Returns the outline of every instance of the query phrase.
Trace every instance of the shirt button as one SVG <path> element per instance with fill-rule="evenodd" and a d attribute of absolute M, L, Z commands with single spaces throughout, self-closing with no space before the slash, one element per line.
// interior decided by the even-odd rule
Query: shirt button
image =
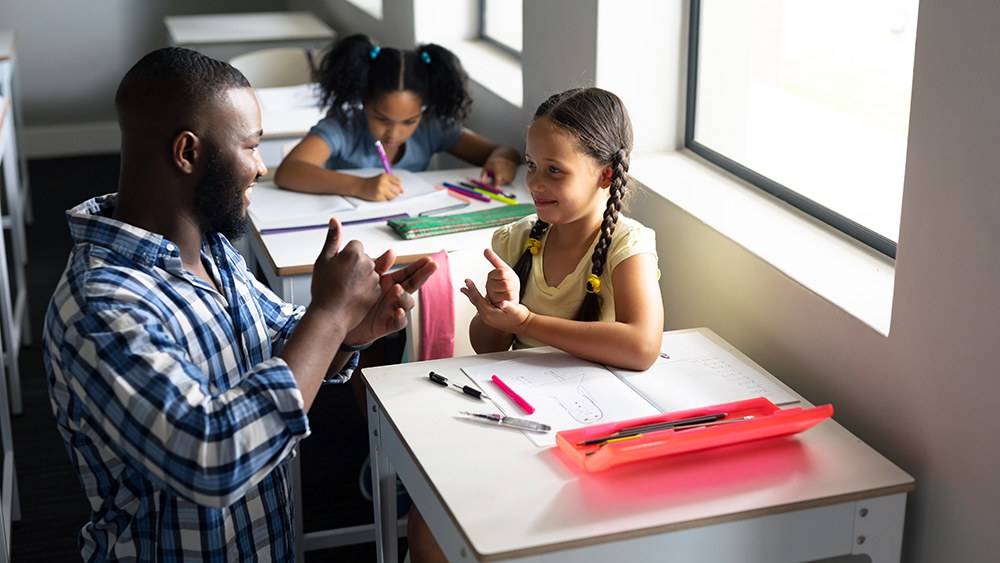
<path fill-rule="evenodd" d="M 173 252 L 175 248 L 173 244 L 168 243 L 166 246 L 166 250 L 169 252 Z"/>

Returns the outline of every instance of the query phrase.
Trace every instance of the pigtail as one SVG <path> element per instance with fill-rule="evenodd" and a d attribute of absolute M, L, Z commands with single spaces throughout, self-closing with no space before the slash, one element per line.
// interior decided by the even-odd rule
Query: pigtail
<path fill-rule="evenodd" d="M 607 252 L 611 245 L 613 234 L 619 217 L 627 181 L 628 159 L 628 152 L 620 148 L 612 157 L 612 181 L 609 188 L 610 192 L 600 231 L 600 236 L 591 258 L 592 266 L 591 274 L 586 281 L 586 293 L 574 320 L 583 321 L 599 321 L 603 299 L 600 295 L 600 279 L 607 261 Z"/>
<path fill-rule="evenodd" d="M 448 49 L 436 44 L 426 44 L 417 48 L 414 52 L 415 65 L 422 66 L 426 73 L 426 88 L 422 90 L 413 90 L 424 93 L 427 114 L 449 122 L 462 122 L 467 116 L 472 101 L 468 91 L 468 76 L 458 57 Z M 420 76 L 415 70 L 414 75 Z"/>
<path fill-rule="evenodd" d="M 381 50 L 367 35 L 357 34 L 342 39 L 324 57 L 316 74 L 316 79 L 321 91 L 320 103 L 322 107 L 328 110 L 328 114 L 335 115 L 343 121 L 355 109 L 361 106 L 364 102 L 371 72 L 375 62 L 382 55 Z"/>
<path fill-rule="evenodd" d="M 541 251 L 541 240 L 548 228 L 549 224 L 539 219 L 533 225 L 525 246 L 525 249 L 513 268 L 520 281 L 520 290 L 519 297 L 523 298 L 525 290 L 527 286 L 532 266 L 532 256 Z"/>

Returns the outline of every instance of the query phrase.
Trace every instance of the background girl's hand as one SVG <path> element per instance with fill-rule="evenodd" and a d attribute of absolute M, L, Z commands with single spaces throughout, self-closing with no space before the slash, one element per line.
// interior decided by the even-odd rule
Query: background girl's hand
<path fill-rule="evenodd" d="M 535 315 L 523 305 L 518 303 L 505 300 L 495 305 L 480 293 L 472 280 L 465 279 L 465 287 L 459 289 L 476 308 L 480 318 L 484 324 L 494 329 L 513 334 L 524 330 Z"/>
<path fill-rule="evenodd" d="M 356 196 L 370 201 L 387 201 L 393 199 L 403 192 L 401 182 L 399 178 L 389 174 L 383 173 L 377 176 L 363 179 L 361 186 L 361 192 Z"/>
<path fill-rule="evenodd" d="M 508 184 L 515 179 L 518 163 L 502 156 L 491 156 L 484 165 L 481 174 L 480 181 L 499 186 Z"/>
<path fill-rule="evenodd" d="M 487 248 L 484 252 L 485 258 L 495 267 L 487 275 L 485 286 L 485 298 L 491 304 L 496 306 L 505 301 L 515 304 L 519 304 L 520 290 L 520 281 L 514 270 L 491 249 Z"/>

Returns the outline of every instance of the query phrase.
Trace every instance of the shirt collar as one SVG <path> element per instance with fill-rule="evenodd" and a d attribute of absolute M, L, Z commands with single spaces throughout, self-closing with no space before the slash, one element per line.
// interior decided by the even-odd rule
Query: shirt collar
<path fill-rule="evenodd" d="M 118 195 L 113 193 L 89 199 L 66 212 L 71 236 L 75 244 L 88 244 L 106 248 L 138 264 L 160 267 L 182 276 L 186 275 L 180 257 L 180 251 L 177 245 L 159 234 L 123 222 L 113 218 Z M 213 239 L 222 235 L 214 234 L 207 239 Z M 203 251 L 209 251 L 209 246 L 203 246 Z"/>

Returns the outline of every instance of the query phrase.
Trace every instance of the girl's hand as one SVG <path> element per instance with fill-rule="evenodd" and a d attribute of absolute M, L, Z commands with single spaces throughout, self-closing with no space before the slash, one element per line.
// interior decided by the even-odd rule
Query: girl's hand
<path fill-rule="evenodd" d="M 497 156 L 491 155 L 484 165 L 481 174 L 480 181 L 498 186 L 509 184 L 515 178 L 517 170 L 517 162 L 511 160 L 503 156 Z"/>
<path fill-rule="evenodd" d="M 361 189 L 357 196 L 363 199 L 371 201 L 387 201 L 393 199 L 403 192 L 400 179 L 390 174 L 383 173 L 377 176 L 363 179 L 361 183 Z"/>
<path fill-rule="evenodd" d="M 513 334 L 525 330 L 535 315 L 523 305 L 505 300 L 495 305 L 486 299 L 478 290 L 472 280 L 466 278 L 464 287 L 460 290 L 476 308 L 480 318 L 484 324 L 494 329 Z"/>
<path fill-rule="evenodd" d="M 487 280 L 485 286 L 485 297 L 490 304 L 497 307 L 503 300 L 518 305 L 520 294 L 520 280 L 512 268 L 506 263 L 491 249 L 487 248 L 484 252 L 485 258 L 495 267 L 487 275 Z"/>

